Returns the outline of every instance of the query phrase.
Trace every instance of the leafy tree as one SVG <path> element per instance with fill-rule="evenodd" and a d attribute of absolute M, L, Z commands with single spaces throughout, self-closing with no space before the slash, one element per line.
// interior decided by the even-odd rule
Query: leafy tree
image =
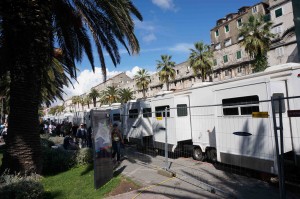
<path fill-rule="evenodd" d="M 100 101 L 102 104 L 107 104 L 112 105 L 110 104 L 115 103 L 120 102 L 119 89 L 117 87 L 113 86 L 109 86 L 102 92 L 101 96 Z"/>
<path fill-rule="evenodd" d="M 125 103 L 129 101 L 129 100 L 133 100 L 134 99 L 133 92 L 130 88 L 123 88 L 119 90 L 119 98 L 121 102 L 121 103 Z"/>
<path fill-rule="evenodd" d="M 134 77 L 134 79 L 136 82 L 137 87 L 142 90 L 143 94 L 143 97 L 146 98 L 146 97 L 145 93 L 148 88 L 149 85 L 151 80 L 147 70 L 143 69 L 140 69 Z"/>
<path fill-rule="evenodd" d="M 271 43 L 271 39 L 274 38 L 274 34 L 270 32 L 270 27 L 271 29 L 272 23 L 270 22 L 264 22 L 264 20 L 263 16 L 256 17 L 252 15 L 251 15 L 248 20 L 249 21 L 245 22 L 240 30 L 239 35 L 244 38 L 243 39 L 240 45 L 244 47 L 246 52 L 250 55 L 250 58 L 254 59 L 253 64 L 255 73 L 256 72 L 265 70 L 268 66 L 267 57 L 267 52 L 269 51 Z"/>
<path fill-rule="evenodd" d="M 100 98 L 100 93 L 94 88 L 93 87 L 88 95 L 93 101 L 94 107 L 96 107 L 96 102 L 98 101 L 96 101 L 99 96 Z"/>
<path fill-rule="evenodd" d="M 4 153 L 1 171 L 7 168 L 12 172 L 30 173 L 33 172 L 41 173 L 42 167 L 42 158 L 38 128 L 39 127 L 38 112 L 42 96 L 41 91 L 43 75 L 44 71 L 51 65 L 51 60 L 53 56 L 57 56 L 58 60 L 63 63 L 65 72 L 69 73 L 71 78 L 76 78 L 76 62 L 81 61 L 84 52 L 85 52 L 94 70 L 92 47 L 89 37 L 91 34 L 95 43 L 99 56 L 103 74 L 106 80 L 106 70 L 103 47 L 111 58 L 115 65 L 120 63 L 119 44 L 125 47 L 129 54 L 139 52 L 139 45 L 134 33 L 134 22 L 132 16 L 136 16 L 140 21 L 142 17 L 131 0 L 121 0 L 117 1 L 105 0 L 87 0 L 81 1 L 45 0 L 41 1 L 31 0 L 24 1 L 20 0 L 4 0 L 0 2 L 0 27 L 2 27 L 0 34 L 0 78 L 4 74 L 9 71 L 11 80 L 10 87 L 10 98 L 9 102 L 10 112 L 9 116 L 10 128 L 8 129 L 7 148 Z M 58 53 L 53 52 L 55 44 L 59 49 Z"/>
<path fill-rule="evenodd" d="M 176 75 L 176 73 L 174 68 L 175 66 L 175 62 L 171 61 L 172 56 L 166 55 L 161 55 L 161 60 L 157 60 L 157 70 L 160 70 L 158 74 L 159 74 L 160 80 L 162 83 L 166 83 L 167 89 L 169 92 L 169 85 L 170 79 L 174 80 Z"/>
<path fill-rule="evenodd" d="M 199 74 L 199 71 L 202 79 L 202 82 L 204 82 L 207 74 L 211 74 L 212 70 L 212 64 L 211 60 L 213 56 L 213 54 L 208 45 L 206 45 L 202 42 L 196 42 L 194 45 L 195 49 L 190 49 L 191 52 L 189 58 L 189 63 L 195 75 Z"/>

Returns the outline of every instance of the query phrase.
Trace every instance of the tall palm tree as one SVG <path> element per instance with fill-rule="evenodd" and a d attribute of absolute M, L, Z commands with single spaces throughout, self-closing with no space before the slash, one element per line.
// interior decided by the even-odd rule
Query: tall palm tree
<path fill-rule="evenodd" d="M 95 106 L 96 108 L 96 102 L 98 101 L 96 101 L 99 96 L 100 98 L 100 93 L 94 88 L 93 87 L 88 95 L 93 101 L 94 108 Z"/>
<path fill-rule="evenodd" d="M 128 102 L 129 100 L 133 100 L 134 99 L 133 92 L 130 88 L 123 88 L 119 90 L 119 95 L 120 101 L 122 104 Z"/>
<path fill-rule="evenodd" d="M 142 90 L 143 94 L 143 98 L 147 97 L 146 96 L 145 93 L 148 88 L 149 85 L 151 80 L 147 70 L 143 69 L 139 69 L 141 70 L 138 70 L 136 76 L 135 74 L 134 79 L 136 82 L 137 87 Z"/>
<path fill-rule="evenodd" d="M 86 95 L 84 99 L 85 104 L 89 107 L 87 108 L 90 109 L 91 98 L 88 96 L 90 95 Z"/>
<path fill-rule="evenodd" d="M 57 108 L 57 112 L 58 114 L 63 113 L 65 109 L 64 105 L 59 106 Z"/>
<path fill-rule="evenodd" d="M 74 105 L 75 113 L 76 111 L 76 107 L 77 105 L 79 109 L 80 97 L 78 96 L 74 96 L 71 98 L 72 102 L 73 107 Z"/>
<path fill-rule="evenodd" d="M 174 70 L 175 64 L 175 62 L 171 61 L 172 56 L 166 55 L 161 55 L 161 60 L 157 60 L 157 70 L 161 70 L 159 72 L 160 81 L 163 83 L 166 83 L 167 89 L 169 92 L 169 85 L 170 79 L 174 80 L 176 75 L 175 68 Z"/>
<path fill-rule="evenodd" d="M 101 94 L 100 102 L 103 104 L 107 104 L 112 105 L 110 104 L 115 103 L 120 102 L 119 89 L 117 87 L 113 86 L 108 86 Z"/>
<path fill-rule="evenodd" d="M 79 96 L 79 103 L 81 104 L 82 112 L 84 110 L 85 100 L 84 96 Z"/>
<path fill-rule="evenodd" d="M 267 60 L 267 52 L 269 51 L 271 43 L 271 39 L 275 36 L 270 30 L 272 23 L 270 22 L 265 22 L 263 16 L 260 16 L 256 17 L 252 15 L 253 16 L 250 16 L 247 22 L 245 22 L 240 30 L 239 35 L 244 38 L 243 39 L 241 43 L 241 44 L 245 49 L 245 51 L 249 54 L 251 59 L 254 59 L 253 66 L 254 66 L 254 70 L 255 72 L 262 71 L 267 68 L 268 63 Z"/>
<path fill-rule="evenodd" d="M 106 70 L 103 47 L 111 58 L 115 65 L 120 63 L 119 44 L 125 47 L 129 54 L 139 52 L 139 45 L 134 33 L 134 23 L 132 15 L 142 21 L 142 16 L 130 0 L 113 1 L 109 0 L 86 0 L 82 1 L 72 0 L 67 1 L 61 0 L 46 0 L 42 1 L 30 0 L 25 1 L 19 0 L 4 0 L 0 2 L 0 25 L 2 28 L 0 35 L 0 77 L 9 70 L 11 79 L 10 88 L 10 99 L 9 104 L 10 108 L 9 121 L 9 125 L 7 141 L 7 148 L 4 154 L 1 170 L 8 168 L 12 172 L 17 172 L 26 173 L 35 172 L 40 173 L 42 170 L 42 160 L 38 129 L 39 122 L 38 117 L 38 110 L 40 103 L 43 71 L 50 66 L 54 45 L 62 50 L 58 58 L 64 65 L 64 70 L 68 72 L 72 78 L 76 76 L 76 70 L 75 63 L 82 60 L 83 52 L 85 52 L 94 70 L 92 47 L 89 37 L 91 34 L 95 43 L 99 56 L 103 74 L 106 80 Z"/>
<path fill-rule="evenodd" d="M 212 70 L 212 65 L 213 65 L 211 60 L 213 56 L 213 54 L 208 45 L 206 45 L 202 42 L 196 42 L 194 45 L 195 49 L 190 49 L 191 52 L 189 58 L 189 63 L 194 72 L 195 75 L 199 74 L 199 71 L 202 79 L 202 82 L 204 82 L 207 74 L 211 74 Z"/>

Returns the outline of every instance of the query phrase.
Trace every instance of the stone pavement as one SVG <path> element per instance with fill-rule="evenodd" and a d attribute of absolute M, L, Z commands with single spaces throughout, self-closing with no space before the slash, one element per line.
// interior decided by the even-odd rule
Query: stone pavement
<path fill-rule="evenodd" d="M 149 198 L 153 199 L 178 198 L 230 198 L 257 199 L 261 198 L 265 199 L 270 198 L 279 198 L 279 191 L 277 187 L 269 185 L 268 183 L 252 178 L 250 178 L 216 169 L 214 165 L 204 162 L 195 161 L 190 158 L 185 158 L 169 159 L 170 163 L 170 170 L 176 172 L 176 177 L 166 177 L 157 173 L 157 171 L 165 166 L 164 160 L 164 156 L 158 156 L 153 153 L 149 153 L 145 154 L 137 151 L 132 147 L 128 147 L 125 153 L 127 157 L 115 171 L 129 177 L 134 181 L 142 185 L 142 189 L 111 197 L 110 198 L 118 199 Z M 299 198 L 299 196 L 294 195 L 291 193 L 287 193 L 287 198 Z"/>

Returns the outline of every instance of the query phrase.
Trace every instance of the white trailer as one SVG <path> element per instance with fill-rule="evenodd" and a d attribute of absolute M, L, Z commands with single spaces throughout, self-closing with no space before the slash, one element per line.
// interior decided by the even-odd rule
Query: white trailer
<path fill-rule="evenodd" d="M 153 133 L 152 128 L 152 112 L 150 103 L 150 99 L 146 100 L 143 99 L 135 101 L 135 100 L 130 101 L 122 106 L 121 111 L 122 117 L 122 121 L 121 130 L 124 137 L 130 142 L 138 144 L 138 146 L 152 146 L 152 137 Z"/>
<path fill-rule="evenodd" d="M 273 98 L 283 97 L 300 96 L 300 64 L 289 63 L 287 64 L 270 67 L 263 72 L 253 74 L 233 79 L 212 83 L 204 83 L 198 86 L 176 92 L 159 95 L 151 98 L 151 104 L 152 110 L 157 112 L 152 117 L 152 124 L 154 147 L 160 149 L 164 149 L 165 137 L 165 113 L 164 115 L 165 108 L 171 108 L 167 114 L 167 124 L 168 146 L 168 151 L 183 150 L 189 148 L 193 150 L 193 157 L 198 160 L 203 160 L 204 156 L 211 160 L 270 173 L 278 173 L 277 168 L 273 120 L 271 102 L 262 102 Z M 300 110 L 300 99 L 286 99 L 282 101 L 283 113 L 283 123 L 284 153 L 289 153 L 293 154 L 297 165 L 299 165 L 300 155 L 300 119 L 297 117 L 289 118 L 287 110 Z M 263 112 L 269 115 L 267 118 L 252 118 L 252 112 Z M 278 113 L 276 113 L 276 120 L 278 121 Z M 278 103 L 276 103 L 276 109 L 278 109 Z"/>

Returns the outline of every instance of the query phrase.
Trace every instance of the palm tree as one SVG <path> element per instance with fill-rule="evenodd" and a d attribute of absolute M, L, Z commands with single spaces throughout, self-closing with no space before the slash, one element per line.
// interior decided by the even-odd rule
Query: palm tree
<path fill-rule="evenodd" d="M 136 82 L 137 87 L 142 90 L 143 94 L 143 98 L 147 97 L 146 96 L 145 93 L 148 88 L 149 85 L 151 80 L 147 70 L 143 69 L 140 69 L 134 77 L 134 79 Z"/>
<path fill-rule="evenodd" d="M 211 60 L 213 56 L 213 54 L 208 45 L 206 45 L 202 42 L 196 42 L 194 45 L 195 49 L 190 49 L 191 52 L 189 58 L 189 63 L 194 72 L 195 75 L 199 74 L 199 71 L 202 79 L 202 82 L 204 82 L 206 78 L 206 75 L 211 73 L 212 69 L 212 64 Z"/>
<path fill-rule="evenodd" d="M 169 92 L 169 85 L 170 79 L 174 80 L 176 75 L 174 67 L 175 67 L 175 62 L 171 61 L 172 56 L 166 55 L 161 55 L 161 60 L 157 60 L 157 70 L 160 70 L 159 73 L 160 80 L 162 83 L 166 83 L 167 89 Z"/>
<path fill-rule="evenodd" d="M 93 87 L 88 95 L 93 101 L 94 107 L 96 107 L 96 102 L 98 101 L 96 101 L 99 96 L 100 98 L 100 93 L 94 88 Z"/>
<path fill-rule="evenodd" d="M 84 110 L 85 100 L 84 96 L 79 96 L 79 103 L 81 104 L 82 110 Z"/>
<path fill-rule="evenodd" d="M 63 113 L 65 109 L 64 105 L 59 106 L 57 108 L 57 112 L 58 114 Z"/>
<path fill-rule="evenodd" d="M 85 104 L 89 107 L 87 108 L 90 109 L 91 98 L 88 96 L 90 95 L 86 95 L 84 99 Z"/>
<path fill-rule="evenodd" d="M 38 117 L 38 111 L 41 100 L 41 88 L 43 76 L 43 71 L 49 67 L 53 55 L 57 56 L 52 50 L 55 44 L 62 51 L 57 58 L 60 62 L 64 64 L 64 70 L 69 73 L 71 78 L 76 78 L 76 70 L 75 63 L 82 60 L 83 52 L 85 52 L 94 70 L 94 64 L 92 46 L 89 37 L 91 34 L 95 43 L 99 56 L 104 79 L 106 79 L 106 70 L 103 47 L 110 56 L 114 65 L 120 63 L 119 44 L 125 47 L 129 54 L 139 52 L 139 45 L 134 33 L 134 23 L 132 15 L 142 21 L 142 16 L 130 0 L 123 1 L 99 0 L 71 1 L 56 0 L 34 1 L 36 0 L 20 1 L 21 0 L 11 1 L 5 0 L 0 2 L 0 26 L 2 29 L 0 33 L 0 77 L 9 70 L 11 79 L 9 107 L 10 107 L 8 136 L 7 139 L 7 147 L 3 157 L 3 163 L 0 170 L 8 169 L 12 172 L 30 173 L 33 172 L 41 173 L 42 167 L 42 160 L 40 143 L 38 129 L 39 122 Z"/>
<path fill-rule="evenodd" d="M 122 104 L 128 102 L 129 100 L 133 100 L 134 99 L 133 92 L 130 88 L 123 88 L 119 90 L 119 97 Z"/>
<path fill-rule="evenodd" d="M 264 20 L 263 16 L 257 17 L 253 16 L 250 16 L 247 22 L 243 24 L 243 25 L 239 33 L 240 37 L 243 37 L 241 44 L 245 49 L 245 51 L 249 54 L 251 59 L 254 59 L 253 66 L 254 66 L 254 70 L 255 72 L 262 71 L 267 68 L 268 63 L 267 60 L 267 52 L 269 51 L 271 43 L 271 39 L 275 36 L 274 34 L 270 32 L 270 27 L 271 29 L 272 23 L 270 22 L 264 22 Z"/>
<path fill-rule="evenodd" d="M 113 86 L 108 86 L 101 94 L 100 102 L 103 104 L 107 104 L 111 105 L 112 103 L 116 103 L 120 101 L 119 93 L 119 89 L 117 87 Z"/>
<path fill-rule="evenodd" d="M 72 102 L 72 103 L 75 109 L 75 113 L 76 111 L 76 106 L 77 104 L 79 109 L 80 97 L 78 96 L 74 96 L 71 98 Z"/>

